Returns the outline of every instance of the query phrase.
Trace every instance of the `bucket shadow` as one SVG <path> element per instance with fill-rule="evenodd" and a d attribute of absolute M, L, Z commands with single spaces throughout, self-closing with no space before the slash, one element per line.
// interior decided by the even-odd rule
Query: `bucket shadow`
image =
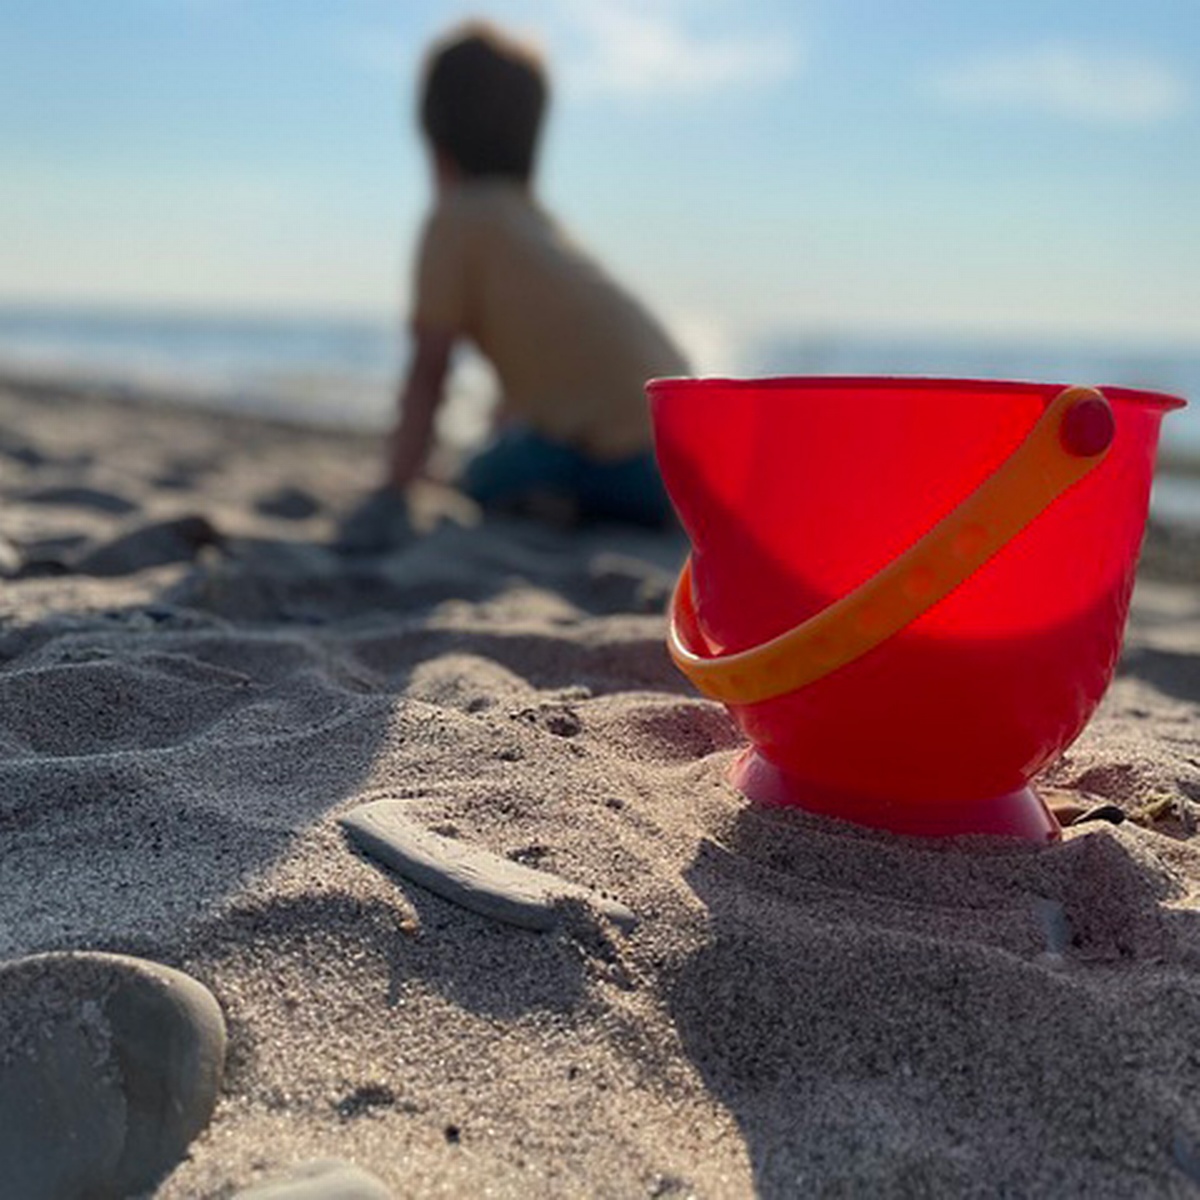
<path fill-rule="evenodd" d="M 1200 1000 L 1187 985 L 1200 933 L 1197 916 L 1164 907 L 1179 889 L 1168 868 L 1135 839 L 1105 828 L 1044 850 L 985 843 L 958 848 L 910 842 L 799 814 L 748 808 L 715 839 L 703 842 L 685 877 L 710 914 L 710 936 L 673 980 L 668 1001 L 683 1046 L 714 1096 L 733 1114 L 745 1139 L 758 1196 L 865 1195 L 1050 1194 L 1061 1166 L 1096 1192 L 1115 1187 L 1134 1193 L 1181 1183 L 1171 1144 L 1196 1145 L 1200 1125 L 1163 1085 L 1165 1079 L 1200 1081 L 1200 1068 L 1181 1058 Z"/>

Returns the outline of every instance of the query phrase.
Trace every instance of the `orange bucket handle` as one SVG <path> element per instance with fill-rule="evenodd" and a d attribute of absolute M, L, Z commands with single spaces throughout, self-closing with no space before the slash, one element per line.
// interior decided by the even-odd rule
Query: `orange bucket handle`
<path fill-rule="evenodd" d="M 1021 444 L 986 480 L 903 554 L 851 592 L 781 635 L 750 649 L 722 656 L 702 656 L 689 647 L 697 641 L 691 558 L 683 566 L 672 599 L 668 646 L 673 661 L 702 693 L 727 703 L 743 705 L 767 700 L 804 687 L 867 653 L 916 619 L 974 573 L 1067 489 L 1094 469 L 1105 457 L 1115 434 L 1115 421 L 1107 399 L 1096 389 L 1071 386 L 1054 398 Z"/>

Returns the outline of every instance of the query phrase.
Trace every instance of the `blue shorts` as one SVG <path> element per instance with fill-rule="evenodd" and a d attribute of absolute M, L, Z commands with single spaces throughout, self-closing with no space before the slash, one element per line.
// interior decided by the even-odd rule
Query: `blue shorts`
<path fill-rule="evenodd" d="M 581 521 L 615 521 L 655 527 L 669 525 L 673 513 L 651 450 L 617 461 L 598 461 L 567 445 L 544 438 L 525 427 L 515 426 L 504 429 L 494 441 L 466 463 L 459 486 L 486 509 L 510 512 L 527 511 L 528 501 L 548 498 L 564 501 Z"/>

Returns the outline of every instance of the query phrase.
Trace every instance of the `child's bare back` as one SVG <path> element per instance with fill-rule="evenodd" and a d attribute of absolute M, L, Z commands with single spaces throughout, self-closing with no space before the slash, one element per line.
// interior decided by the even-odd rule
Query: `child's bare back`
<path fill-rule="evenodd" d="M 419 245 L 411 321 L 413 344 L 389 460 L 388 486 L 403 491 L 422 470 L 431 446 L 435 413 L 442 400 L 453 348 L 469 341 L 492 363 L 502 388 L 493 442 L 467 463 L 458 484 L 485 507 L 513 511 L 543 508 L 584 519 L 616 519 L 657 526 L 669 520 L 670 508 L 657 475 L 643 385 L 650 376 L 687 374 L 686 362 L 659 323 L 568 236 L 533 196 L 532 177 L 546 94 L 545 72 L 536 53 L 486 25 L 472 23 L 432 48 L 423 81 L 421 116 L 437 193 Z"/>

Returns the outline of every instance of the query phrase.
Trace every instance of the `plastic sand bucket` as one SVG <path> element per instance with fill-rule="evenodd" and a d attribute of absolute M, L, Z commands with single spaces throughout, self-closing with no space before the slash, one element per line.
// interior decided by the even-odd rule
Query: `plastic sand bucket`
<path fill-rule="evenodd" d="M 998 381 L 823 377 L 750 380 L 658 379 L 647 384 L 661 474 L 693 546 L 673 597 L 669 646 L 676 663 L 703 693 L 724 701 L 752 745 L 733 767 L 733 782 L 754 800 L 798 806 L 870 826 L 916 835 L 1009 834 L 1045 842 L 1058 837 L 1058 824 L 1028 782 L 1078 736 L 1111 681 L 1121 644 L 1144 526 L 1162 415 L 1184 401 L 1157 393 Z"/>

